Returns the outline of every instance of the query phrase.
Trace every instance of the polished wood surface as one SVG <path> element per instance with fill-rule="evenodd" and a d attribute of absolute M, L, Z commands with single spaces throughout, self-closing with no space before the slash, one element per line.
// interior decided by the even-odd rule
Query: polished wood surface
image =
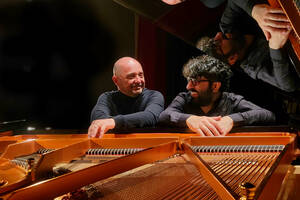
<path fill-rule="evenodd" d="M 296 0 L 269 0 L 270 5 L 274 7 L 277 7 L 282 8 L 289 20 L 292 26 L 293 30 L 290 35 L 289 38 L 290 41 L 294 50 L 294 51 L 298 58 L 299 61 L 300 59 L 300 9 L 296 4 Z"/>
<path fill-rule="evenodd" d="M 103 139 L 89 139 L 86 134 L 72 135 L 33 135 L 3 136 L 0 141 L 12 141 L 6 147 L 1 157 L 0 164 L 0 175 L 1 179 L 4 183 L 0 188 L 0 196 L 4 199 L 37 199 L 42 196 L 45 199 L 52 199 L 59 196 L 80 188 L 86 185 L 101 181 L 105 182 L 107 178 L 120 174 L 127 173 L 135 168 L 145 166 L 156 166 L 160 162 L 173 166 L 170 158 L 175 158 L 178 156 L 184 158 L 185 166 L 193 166 L 201 173 L 197 175 L 197 170 L 190 176 L 200 178 L 201 174 L 210 187 L 211 193 L 217 199 L 237 199 L 237 193 L 231 187 L 227 186 L 227 182 L 222 181 L 224 177 L 217 175 L 211 167 L 205 163 L 209 161 L 208 156 L 196 153 L 190 146 L 212 145 L 222 146 L 231 145 L 284 145 L 285 149 L 277 158 L 271 168 L 266 168 L 269 172 L 258 186 L 259 189 L 258 194 L 259 199 L 263 199 L 276 196 L 279 191 L 281 183 L 287 173 L 289 164 L 293 158 L 295 135 L 287 132 L 261 132 L 259 133 L 235 133 L 230 136 L 220 137 L 199 137 L 194 134 L 152 133 L 140 134 L 136 133 L 128 134 L 106 134 Z M 112 155 L 100 162 L 99 156 L 95 155 L 88 156 L 85 152 L 89 149 L 120 149 L 140 148 L 143 149 L 133 154 L 125 155 Z M 34 163 L 31 167 L 21 167 L 15 164 L 15 160 L 24 155 L 28 156 L 40 149 L 51 149 L 45 153 L 39 154 Z M 73 171 L 59 176 L 45 179 L 48 172 L 59 166 L 70 166 Z M 269 186 L 277 189 L 270 194 Z M 88 163 L 84 160 L 88 159 L 95 160 Z M 223 158 L 222 153 L 216 157 Z M 130 187 L 135 187 L 133 183 Z M 138 173 L 144 173 L 142 170 Z M 174 166 L 178 165 L 174 162 Z"/>

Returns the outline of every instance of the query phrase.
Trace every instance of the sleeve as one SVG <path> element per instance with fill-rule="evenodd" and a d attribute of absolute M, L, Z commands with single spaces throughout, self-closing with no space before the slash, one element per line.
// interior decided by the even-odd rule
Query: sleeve
<path fill-rule="evenodd" d="M 97 119 L 102 119 L 111 118 L 111 112 L 112 106 L 110 97 L 111 96 L 106 93 L 104 93 L 99 96 L 99 97 L 96 104 L 92 110 L 91 115 L 91 122 Z"/>
<path fill-rule="evenodd" d="M 297 89 L 296 82 L 297 77 L 296 76 L 296 72 L 292 72 L 291 69 L 291 64 L 289 63 L 287 53 L 282 49 L 275 50 L 270 48 L 270 56 L 272 63 L 273 66 L 269 72 L 267 67 L 262 67 L 260 71 L 258 72 L 257 77 L 257 78 L 266 82 L 278 88 L 287 92 L 292 92 L 296 90 Z"/>
<path fill-rule="evenodd" d="M 183 108 L 186 103 L 187 103 L 185 98 L 180 94 L 179 95 L 178 94 L 169 106 L 168 106 L 166 110 L 165 110 L 161 113 L 159 118 L 159 122 L 166 125 L 171 125 L 181 127 L 186 127 L 186 119 L 192 115 L 190 114 L 185 114 Z"/>
<path fill-rule="evenodd" d="M 252 17 L 252 10 L 255 4 L 260 3 L 265 3 L 264 1 L 252 0 L 228 0 L 227 5 L 222 16 L 221 20 L 219 25 L 222 32 L 225 33 L 232 33 L 238 31 L 244 33 L 242 32 L 253 34 L 257 32 L 252 29 L 257 26 L 255 21 Z"/>
<path fill-rule="evenodd" d="M 147 100 L 146 106 L 144 110 L 139 112 L 134 113 L 125 115 L 118 115 L 113 117 L 113 120 L 114 118 L 116 124 L 115 129 L 118 129 L 123 128 L 121 129 L 140 127 L 138 128 L 145 127 L 154 127 L 158 121 L 159 116 L 162 111 L 163 111 L 164 107 L 164 98 L 163 96 L 160 92 L 156 91 L 154 93 L 150 94 L 149 98 Z"/>
<path fill-rule="evenodd" d="M 246 10 L 247 13 L 252 12 L 253 5 L 253 2 L 248 0 L 247 1 L 243 0 L 228 0 L 227 4 L 221 19 L 220 24 L 220 28 L 223 33 L 232 33 L 234 28 L 238 27 L 238 24 L 240 21 L 241 14 L 242 16 L 245 10 Z"/>
<path fill-rule="evenodd" d="M 252 16 L 252 10 L 255 4 L 262 3 L 267 3 L 263 1 L 253 0 L 230 0 L 228 1 L 232 1 L 233 4 L 237 6 L 243 10 L 250 16 Z"/>
<path fill-rule="evenodd" d="M 244 98 L 240 96 L 240 98 L 236 98 L 234 103 L 233 101 L 234 106 L 233 113 L 227 116 L 231 117 L 234 123 L 234 126 L 248 125 L 257 124 L 269 124 L 275 122 L 275 116 L 272 112 L 262 108 L 256 105 L 251 102 L 244 99 Z"/>

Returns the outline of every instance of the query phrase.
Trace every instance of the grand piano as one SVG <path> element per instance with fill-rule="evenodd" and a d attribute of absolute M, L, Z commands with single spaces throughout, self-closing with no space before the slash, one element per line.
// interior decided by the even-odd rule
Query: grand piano
<path fill-rule="evenodd" d="M 0 165 L 0 194 L 2 199 L 126 199 L 277 199 L 295 199 L 296 183 L 295 167 L 290 164 L 295 157 L 297 132 L 246 132 L 232 133 L 225 137 L 199 137 L 191 133 L 146 133 L 106 134 L 103 139 L 89 139 L 86 134 L 59 134 L 58 130 L 55 134 L 44 134 L 4 136 L 0 139 L 1 152 Z"/>
<path fill-rule="evenodd" d="M 235 129 L 227 137 L 198 137 L 187 130 L 167 129 L 128 130 L 124 132 L 106 134 L 103 139 L 89 139 L 84 131 L 75 134 L 71 132 L 67 133 L 58 130 L 46 131 L 7 131 L 1 133 L 0 142 L 0 199 L 65 199 L 221 199 L 297 199 L 299 192 L 299 168 L 291 162 L 297 163 L 299 127 L 297 118 L 290 122 L 290 126 L 256 127 L 243 127 Z M 224 4 L 212 9 L 207 9 L 199 0 L 189 0 L 175 7 L 168 6 L 157 0 L 150 1 L 130 0 L 125 1 L 114 0 L 137 13 L 137 56 L 146 67 L 144 72 L 151 74 L 165 75 L 170 68 L 163 69 L 152 66 L 168 65 L 168 56 L 159 44 L 165 44 L 167 49 L 170 42 L 177 44 L 187 52 L 186 57 L 200 53 L 194 48 L 190 48 L 199 35 L 216 29 L 215 24 L 224 9 Z M 158 81 L 163 79 L 157 78 L 157 82 L 152 82 L 151 88 L 162 87 L 167 95 L 171 92 L 166 84 Z M 275 90 L 280 97 L 299 104 L 299 98 Z M 190 18 L 202 20 L 203 16 L 209 16 L 206 24 L 199 26 L 197 20 L 192 22 Z M 198 17 L 195 10 L 203 10 Z M 142 40 L 146 35 L 149 40 Z M 181 57 L 184 63 L 186 58 Z M 183 14 L 189 12 L 188 16 Z"/>

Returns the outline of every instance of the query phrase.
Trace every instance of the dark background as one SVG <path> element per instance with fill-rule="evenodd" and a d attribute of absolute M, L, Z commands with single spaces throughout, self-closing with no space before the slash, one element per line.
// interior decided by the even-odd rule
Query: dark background
<path fill-rule="evenodd" d="M 112 72 L 111 67 L 116 59 L 123 56 L 134 56 L 134 14 L 130 11 L 110 0 L 51 0 L 15 1 L 0 1 L 0 122 L 24 119 L 32 126 L 41 127 L 64 128 L 88 128 L 90 112 L 100 93 L 104 91 L 114 89 L 111 79 Z"/>

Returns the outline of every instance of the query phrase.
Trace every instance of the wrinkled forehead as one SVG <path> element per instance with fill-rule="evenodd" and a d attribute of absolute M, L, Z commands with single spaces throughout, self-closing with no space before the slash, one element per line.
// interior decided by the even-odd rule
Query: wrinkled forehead
<path fill-rule="evenodd" d="M 123 77 L 129 74 L 133 74 L 135 73 L 140 74 L 138 73 L 143 73 L 143 71 L 142 67 L 140 63 L 133 60 L 131 60 L 125 63 L 122 63 L 116 67 L 116 75 L 119 76 L 123 76 Z"/>

